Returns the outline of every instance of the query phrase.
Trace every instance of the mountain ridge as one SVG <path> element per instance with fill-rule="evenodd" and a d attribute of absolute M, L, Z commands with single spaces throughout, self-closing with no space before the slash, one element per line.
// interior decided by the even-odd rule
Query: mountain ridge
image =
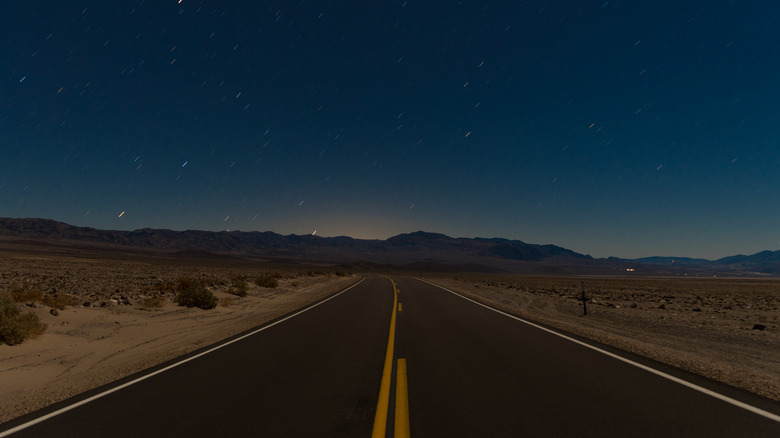
<path fill-rule="evenodd" d="M 604 258 L 598 259 L 553 244 L 533 244 L 502 238 L 474 238 L 452 237 L 439 233 L 420 231 L 399 234 L 384 240 L 374 239 L 357 239 L 347 236 L 325 237 L 313 235 L 283 235 L 268 231 L 213 231 L 191 230 L 180 231 L 146 228 L 129 231 L 109 230 L 75 226 L 49 219 L 33 218 L 0 218 L 0 237 L 39 241 L 104 245 L 144 249 L 183 254 L 202 254 L 296 261 L 333 263 L 345 266 L 382 266 L 412 270 L 427 268 L 443 271 L 462 269 L 484 272 L 587 274 L 624 274 L 638 270 L 648 275 L 681 275 L 690 272 L 695 275 L 704 275 L 710 272 L 738 275 L 749 273 L 768 275 L 780 275 L 780 251 L 764 251 L 751 255 L 736 255 L 713 261 L 704 259 L 664 257 L 648 257 L 637 259 Z"/>

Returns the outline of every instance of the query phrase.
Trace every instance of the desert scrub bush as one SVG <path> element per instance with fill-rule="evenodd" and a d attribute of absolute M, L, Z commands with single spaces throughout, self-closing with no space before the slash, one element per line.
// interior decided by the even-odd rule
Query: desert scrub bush
<path fill-rule="evenodd" d="M 203 309 L 211 309 L 217 306 L 218 299 L 199 282 L 194 280 L 189 280 L 187 281 L 180 281 L 178 285 L 182 288 L 177 290 L 175 301 L 179 306 L 196 307 Z"/>
<path fill-rule="evenodd" d="M 143 308 L 151 309 L 162 308 L 166 301 L 164 297 L 155 295 L 145 297 L 140 300 L 140 303 Z"/>
<path fill-rule="evenodd" d="M 174 291 L 177 292 L 188 289 L 192 287 L 202 286 L 202 283 L 200 281 L 187 277 L 181 277 L 176 281 L 176 285 L 174 287 Z"/>
<path fill-rule="evenodd" d="M 44 332 L 46 328 L 45 324 L 41 323 L 37 315 L 31 312 L 22 313 L 16 304 L 11 294 L 0 294 L 0 343 L 5 343 L 9 345 L 21 344 L 26 338 L 38 336 Z"/>
<path fill-rule="evenodd" d="M 234 295 L 241 297 L 246 297 L 248 293 L 248 285 L 245 279 L 241 278 L 235 278 L 232 285 L 228 288 L 227 292 Z"/>
<path fill-rule="evenodd" d="M 75 300 L 73 296 L 69 294 L 59 293 L 54 293 L 50 294 L 46 294 L 41 298 L 40 302 L 45 305 L 52 308 L 60 310 L 64 310 L 68 306 L 74 304 Z"/>
<path fill-rule="evenodd" d="M 176 292 L 177 284 L 177 283 L 171 281 L 161 282 L 163 281 L 158 281 L 153 287 L 156 291 L 164 293 L 167 292 Z"/>
<path fill-rule="evenodd" d="M 235 299 L 233 298 L 227 297 L 220 299 L 220 305 L 223 307 L 228 307 L 231 305 L 235 304 Z"/>
<path fill-rule="evenodd" d="M 43 294 L 39 289 L 32 286 L 32 284 L 26 280 L 22 283 L 12 282 L 8 290 L 8 291 L 15 302 L 41 301 Z"/>
<path fill-rule="evenodd" d="M 298 281 L 294 280 L 292 282 L 291 280 L 290 286 L 293 287 L 297 287 L 301 284 Z"/>
<path fill-rule="evenodd" d="M 255 279 L 255 282 L 258 286 L 268 288 L 275 288 L 278 286 L 278 282 L 277 278 L 272 275 L 261 275 Z"/>

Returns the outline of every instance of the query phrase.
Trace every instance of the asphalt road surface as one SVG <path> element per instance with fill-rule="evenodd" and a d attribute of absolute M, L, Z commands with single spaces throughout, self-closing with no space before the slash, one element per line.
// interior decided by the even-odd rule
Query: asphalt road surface
<path fill-rule="evenodd" d="M 339 437 L 400 436 L 408 432 L 417 437 L 639 436 L 662 437 L 780 437 L 780 404 L 642 359 L 628 358 L 728 397 L 728 402 L 469 301 L 444 290 L 412 278 L 370 277 L 347 291 L 311 309 L 216 350 L 16 432 L 13 437 L 176 436 Z M 5 430 L 107 390 L 103 388 L 1 426 Z M 748 403 L 748 409 L 734 405 L 733 401 Z"/>
<path fill-rule="evenodd" d="M 780 423 L 737 407 L 654 374 L 478 305 L 438 288 L 413 279 L 399 279 L 397 283 L 402 311 L 398 313 L 397 356 L 406 359 L 411 434 L 422 437 L 549 437 L 553 436 L 636 437 L 780 437 Z M 780 403 L 772 403 L 673 369 L 664 370 L 749 400 L 780 413 Z"/>

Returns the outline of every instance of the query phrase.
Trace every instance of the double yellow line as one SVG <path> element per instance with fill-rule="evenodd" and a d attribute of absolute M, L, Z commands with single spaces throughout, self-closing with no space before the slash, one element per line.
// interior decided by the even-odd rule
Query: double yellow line
<path fill-rule="evenodd" d="M 394 282 L 388 278 L 393 285 L 394 297 L 393 311 L 392 315 L 380 390 L 372 434 L 372 438 L 384 438 L 386 435 L 388 416 L 393 364 L 397 312 L 399 308 L 398 299 L 398 291 Z M 406 359 L 398 359 L 397 363 L 395 417 L 394 427 L 395 437 L 410 437 L 406 364 Z"/>

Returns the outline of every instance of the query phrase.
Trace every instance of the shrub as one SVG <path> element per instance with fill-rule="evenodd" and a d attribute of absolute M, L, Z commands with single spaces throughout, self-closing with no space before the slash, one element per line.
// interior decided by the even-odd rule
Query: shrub
<path fill-rule="evenodd" d="M 5 343 L 9 345 L 21 344 L 26 338 L 38 336 L 44 332 L 46 328 L 45 324 L 41 323 L 37 315 L 31 312 L 22 313 L 17 306 L 13 298 L 10 294 L 2 294 L 0 297 L 0 343 Z"/>
<path fill-rule="evenodd" d="M 25 281 L 21 284 L 14 282 L 10 285 L 9 291 L 12 297 L 15 302 L 39 301 L 42 299 L 43 293 L 38 289 L 32 286 L 32 285 L 29 281 Z"/>
<path fill-rule="evenodd" d="M 220 299 L 220 305 L 223 307 L 227 307 L 236 303 L 234 298 L 227 297 Z"/>
<path fill-rule="evenodd" d="M 165 298 L 160 296 L 153 295 L 145 298 L 141 299 L 140 303 L 142 307 L 150 309 L 155 308 L 162 308 L 165 303 Z"/>
<path fill-rule="evenodd" d="M 199 281 L 186 277 L 182 277 L 177 280 L 177 283 L 175 287 L 175 291 L 179 291 L 186 290 L 193 287 L 198 287 L 202 285 Z"/>
<path fill-rule="evenodd" d="M 242 278 L 238 278 L 234 280 L 233 285 L 226 291 L 229 293 L 241 297 L 246 297 L 248 293 L 248 285 L 246 281 Z"/>
<path fill-rule="evenodd" d="M 75 299 L 72 295 L 66 294 L 56 293 L 51 294 L 45 294 L 40 301 L 43 304 L 52 308 L 63 310 L 68 306 L 73 304 Z"/>
<path fill-rule="evenodd" d="M 153 286 L 153 289 L 159 292 L 175 292 L 176 290 L 177 284 L 173 282 L 169 281 L 165 282 L 159 281 L 158 283 Z"/>
<path fill-rule="evenodd" d="M 262 275 L 255 280 L 255 282 L 258 286 L 268 288 L 276 288 L 278 285 L 278 279 L 271 275 Z"/>
<path fill-rule="evenodd" d="M 179 282 L 180 286 L 186 286 L 186 287 L 177 291 L 176 298 L 177 305 L 191 307 L 197 307 L 203 309 L 211 309 L 217 306 L 218 299 L 200 283 L 193 280 L 185 282 Z"/>
<path fill-rule="evenodd" d="M 297 281 L 293 280 L 292 282 L 291 280 L 290 286 L 293 287 L 297 287 L 301 284 Z"/>

